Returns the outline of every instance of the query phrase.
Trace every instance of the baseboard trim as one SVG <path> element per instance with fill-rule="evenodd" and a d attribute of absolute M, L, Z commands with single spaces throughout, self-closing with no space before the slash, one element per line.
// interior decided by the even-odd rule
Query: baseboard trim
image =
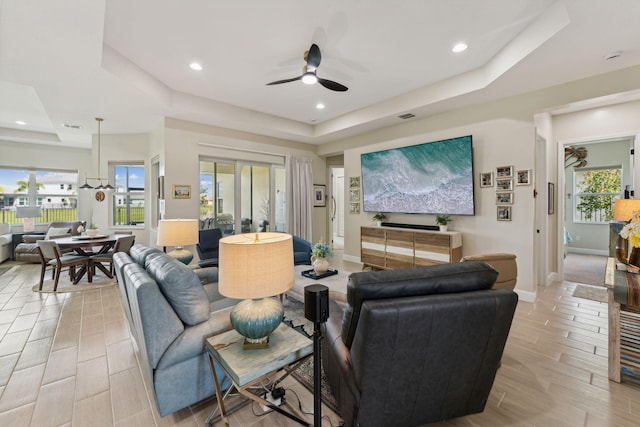
<path fill-rule="evenodd" d="M 533 303 L 535 302 L 537 298 L 537 294 L 536 292 L 524 291 L 518 289 L 514 289 L 514 290 L 518 295 L 519 299 L 523 301 Z"/>
<path fill-rule="evenodd" d="M 360 264 L 361 262 L 360 257 L 358 256 L 352 256 L 347 254 L 343 254 L 343 260 L 346 261 Z"/>
<path fill-rule="evenodd" d="M 583 254 L 592 255 L 605 256 L 609 256 L 609 254 L 607 250 L 588 249 L 586 248 L 568 248 L 568 252 L 571 253 Z"/>

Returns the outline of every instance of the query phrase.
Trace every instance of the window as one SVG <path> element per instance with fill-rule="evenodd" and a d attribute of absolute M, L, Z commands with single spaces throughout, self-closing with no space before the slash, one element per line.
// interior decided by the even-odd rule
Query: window
<path fill-rule="evenodd" d="M 622 169 L 620 166 L 612 167 L 582 170 L 574 170 L 574 222 L 600 224 L 607 223 L 613 219 L 613 206 L 616 198 L 620 198 Z"/>
<path fill-rule="evenodd" d="M 0 169 L 0 222 L 16 224 L 22 223 L 22 219 L 15 219 L 15 213 L 16 207 L 29 206 L 40 206 L 43 214 L 35 220 L 40 223 L 46 223 L 54 221 L 70 221 L 77 220 L 77 193 L 73 189 L 77 183 L 78 177 L 77 172 L 61 171 Z"/>
<path fill-rule="evenodd" d="M 115 177 L 115 185 L 113 209 L 113 225 L 119 226 L 126 225 L 143 225 L 145 216 L 144 205 L 144 194 L 145 170 L 143 164 L 112 165 L 113 173 Z"/>

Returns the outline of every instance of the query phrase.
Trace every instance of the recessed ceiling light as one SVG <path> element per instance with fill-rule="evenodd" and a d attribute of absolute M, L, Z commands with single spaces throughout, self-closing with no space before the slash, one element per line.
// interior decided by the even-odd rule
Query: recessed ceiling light
<path fill-rule="evenodd" d="M 321 110 L 325 108 L 325 105 L 322 103 L 318 103 L 316 106 L 317 109 Z"/>
<path fill-rule="evenodd" d="M 455 53 L 459 53 L 465 51 L 467 48 L 468 47 L 466 43 L 462 42 L 458 42 L 452 49 L 452 51 Z"/>
<path fill-rule="evenodd" d="M 26 125 L 26 122 L 22 121 L 16 121 L 15 123 L 19 125 Z"/>
<path fill-rule="evenodd" d="M 188 66 L 192 69 L 197 71 L 201 71 L 203 70 L 203 66 L 199 63 L 197 62 L 193 62 Z"/>

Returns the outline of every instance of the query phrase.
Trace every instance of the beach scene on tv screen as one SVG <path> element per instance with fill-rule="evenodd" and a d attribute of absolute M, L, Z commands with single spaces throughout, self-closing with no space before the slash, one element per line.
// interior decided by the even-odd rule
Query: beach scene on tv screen
<path fill-rule="evenodd" d="M 470 136 L 456 138 L 364 154 L 361 155 L 361 167 L 364 210 L 368 212 L 416 213 L 441 214 L 474 215 L 472 140 Z"/>

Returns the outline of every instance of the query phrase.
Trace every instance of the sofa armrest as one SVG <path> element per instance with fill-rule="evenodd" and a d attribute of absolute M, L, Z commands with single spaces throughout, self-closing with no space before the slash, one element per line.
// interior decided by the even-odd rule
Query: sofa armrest
<path fill-rule="evenodd" d="M 204 268 L 194 268 L 193 270 L 200 280 L 202 284 L 214 283 L 218 283 L 218 267 L 206 267 Z"/>

